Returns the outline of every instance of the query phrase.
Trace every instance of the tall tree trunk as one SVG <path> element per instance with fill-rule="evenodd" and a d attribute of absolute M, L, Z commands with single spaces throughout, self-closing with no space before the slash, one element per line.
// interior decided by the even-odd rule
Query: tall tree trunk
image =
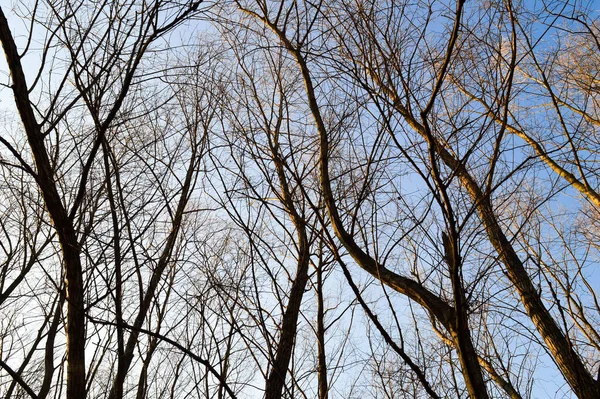
<path fill-rule="evenodd" d="M 281 191 L 280 193 L 283 204 L 295 227 L 298 241 L 298 256 L 296 277 L 292 285 L 287 306 L 283 316 L 280 338 L 277 347 L 274 361 L 265 388 L 265 399 L 281 399 L 297 331 L 297 324 L 302 300 L 308 279 L 308 274 L 310 258 L 310 245 L 307 234 L 306 222 L 296 209 L 285 172 L 284 161 L 279 152 L 279 131 L 281 124 L 281 116 L 275 128 L 271 133 L 269 138 L 271 154 L 276 169 Z"/>
<path fill-rule="evenodd" d="M 83 276 L 79 245 L 73 224 L 62 202 L 54 181 L 54 175 L 44 143 L 44 138 L 40 131 L 40 126 L 36 120 L 20 58 L 6 18 L 0 7 L 0 42 L 2 43 L 13 83 L 12 88 L 15 100 L 36 165 L 36 181 L 44 199 L 46 207 L 58 236 L 62 254 L 65 278 L 67 309 L 66 343 L 67 353 L 67 384 L 66 395 L 68 399 L 82 399 L 86 398 L 85 373 L 85 322 Z"/>
<path fill-rule="evenodd" d="M 319 259 L 316 272 L 317 296 L 317 334 L 318 356 L 318 365 L 317 369 L 318 375 L 318 393 L 319 399 L 328 399 L 328 387 L 327 364 L 325 348 L 325 325 L 324 318 L 325 314 L 323 292 L 323 260 Z"/>

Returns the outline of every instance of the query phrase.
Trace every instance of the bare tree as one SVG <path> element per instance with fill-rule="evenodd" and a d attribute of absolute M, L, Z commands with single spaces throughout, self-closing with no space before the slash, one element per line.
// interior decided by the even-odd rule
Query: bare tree
<path fill-rule="evenodd" d="M 95 316 L 109 298 L 114 298 L 118 365 L 111 396 L 123 397 L 123 384 L 139 341 L 139 332 L 157 295 L 163 273 L 175 255 L 184 213 L 197 177 L 198 161 L 202 155 L 202 136 L 192 124 L 181 134 L 184 140 L 189 136 L 190 150 L 179 147 L 178 152 L 190 161 L 182 174 L 174 163 L 161 158 L 160 150 L 177 152 L 178 144 L 170 139 L 170 131 L 181 131 L 176 120 L 160 120 L 170 98 L 156 92 L 157 103 L 141 102 L 146 83 L 162 72 L 150 62 L 157 43 L 199 12 L 200 2 L 179 3 L 158 1 L 151 3 L 105 3 L 75 5 L 59 2 L 36 2 L 29 11 L 33 18 L 23 49 L 18 48 L 3 10 L 0 14 L 0 37 L 5 53 L 10 79 L 5 86 L 11 89 L 22 124 L 24 137 L 15 132 L 2 141 L 9 157 L 7 168 L 24 170 L 36 183 L 60 247 L 54 258 L 43 260 L 38 243 L 33 251 L 38 254 L 31 264 L 61 261 L 64 270 L 55 281 L 56 303 L 62 303 L 63 294 L 67 305 L 65 338 L 66 342 L 66 397 L 85 398 L 112 342 L 103 336 L 111 332 L 86 333 L 86 318 Z M 121 163 L 136 161 L 145 163 L 147 181 L 157 189 L 131 209 L 137 189 L 127 188 L 131 182 Z M 123 286 L 137 274 L 140 296 L 139 309 L 126 340 L 123 324 L 130 312 L 124 317 Z M 162 219 L 171 224 L 166 235 L 154 242 L 162 249 L 155 251 L 141 243 L 149 237 L 137 225 L 145 210 L 154 223 Z M 53 338 L 57 327 L 56 321 L 51 323 L 47 343 L 46 374 L 39 396 L 46 396 L 54 368 Z M 42 42 L 38 70 L 28 77 L 30 68 L 23 64 L 40 38 Z M 86 348 L 91 341 L 106 341 L 105 346 L 86 364 Z M 13 286 L 21 282 L 31 266 L 11 281 Z M 132 157 L 123 150 L 142 145 Z M 153 264 L 147 286 L 144 281 L 148 275 L 145 264 Z M 151 160 L 144 155 L 149 145 L 154 147 Z M 25 136 L 31 157 L 20 143 Z M 136 135 L 156 135 L 136 141 Z M 160 198 L 164 202 L 155 207 L 153 198 Z M 152 234 L 162 236 L 161 230 L 154 228 Z M 138 129 L 127 128 L 138 123 Z M 164 190 L 174 190 L 175 196 Z M 114 270 L 104 269 L 114 264 Z"/>
<path fill-rule="evenodd" d="M 490 7 L 479 19 L 470 8 L 466 16 L 461 1 L 456 4 L 453 21 L 446 31 L 449 39 L 443 45 L 429 39 L 437 34 L 432 20 L 440 12 L 425 4 L 412 6 L 399 4 L 341 3 L 340 7 L 329 7 L 321 3 L 288 2 L 277 5 L 257 2 L 238 4 L 242 11 L 253 17 L 273 33 L 273 40 L 285 48 L 296 62 L 306 89 L 306 106 L 312 113 L 321 148 L 320 163 L 321 188 L 333 230 L 344 247 L 359 265 L 386 284 L 424 306 L 446 329 L 457 352 L 467 389 L 472 397 L 487 396 L 483 374 L 487 373 L 510 396 L 519 396 L 512 384 L 483 357 L 477 353 L 468 319 L 473 317 L 472 301 L 487 301 L 474 295 L 482 290 L 478 286 L 486 272 L 485 268 L 471 270 L 472 281 L 465 281 L 463 240 L 477 217 L 485 230 L 479 230 L 496 252 L 512 287 L 518 292 L 525 311 L 575 393 L 581 397 L 597 397 L 598 384 L 574 349 L 574 343 L 560 326 L 567 321 L 547 308 L 534 282 L 537 271 L 530 272 L 520 255 L 527 250 L 512 243 L 501 220 L 501 208 L 491 198 L 502 198 L 498 193 L 530 169 L 527 160 L 513 168 L 505 168 L 505 155 L 515 155 L 516 148 L 505 150 L 508 123 L 515 79 L 522 76 L 518 67 L 522 9 L 517 9 L 509 2 L 499 7 Z M 369 254 L 368 246 L 379 244 L 375 241 L 365 241 L 360 232 L 367 231 L 351 208 L 344 207 L 348 197 L 340 199 L 336 192 L 343 183 L 333 182 L 332 173 L 339 175 L 332 160 L 340 143 L 326 118 L 331 103 L 320 87 L 337 85 L 330 79 L 334 76 L 364 92 L 369 101 L 365 107 L 376 109 L 392 138 L 385 145 L 393 145 L 427 184 L 437 209 L 433 214 L 444 221 L 439 233 L 438 250 L 446 264 L 452 294 L 447 301 L 415 281 L 394 273 L 384 266 L 386 256 Z M 475 99 L 461 94 L 452 84 L 452 79 L 467 68 L 483 70 L 484 84 L 498 85 L 487 90 L 494 102 L 485 108 L 495 110 L 495 117 L 490 121 L 485 113 L 478 119 L 470 120 Z M 490 19 L 501 21 L 499 34 L 507 33 L 500 41 L 500 50 L 492 50 L 503 57 L 488 71 L 490 63 L 473 65 L 468 47 L 472 29 L 478 33 Z M 550 166 L 569 182 L 589 193 L 590 184 L 577 182 L 554 163 Z M 331 44 L 332 54 L 339 54 L 339 65 L 329 63 L 323 49 Z M 551 201 L 557 193 L 551 190 L 539 204 Z M 483 37 L 492 39 L 497 33 L 488 28 Z M 364 209 L 366 202 L 355 202 L 355 212 Z M 534 146 L 544 162 L 549 163 L 550 158 Z M 422 27 L 415 26 L 415 15 L 422 15 Z M 411 148 L 418 148 L 426 156 L 412 155 Z M 581 147 L 570 138 L 567 144 L 574 148 Z M 364 183 L 363 194 L 375 189 Z M 553 303 L 560 304 L 556 295 L 550 292 Z M 364 159 L 364 165 L 373 165 L 373 159 Z M 528 215 L 535 215 L 540 209 L 535 207 Z M 489 73 L 498 73 L 494 80 Z"/>

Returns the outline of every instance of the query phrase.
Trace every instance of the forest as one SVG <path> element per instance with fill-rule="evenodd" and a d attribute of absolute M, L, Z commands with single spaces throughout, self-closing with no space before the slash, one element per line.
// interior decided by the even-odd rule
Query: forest
<path fill-rule="evenodd" d="M 600 154 L 600 2 L 593 0 L 81 0 L 5 0 L 0 7 L 0 298 L 0 398 L 213 399 L 600 398 Z"/>

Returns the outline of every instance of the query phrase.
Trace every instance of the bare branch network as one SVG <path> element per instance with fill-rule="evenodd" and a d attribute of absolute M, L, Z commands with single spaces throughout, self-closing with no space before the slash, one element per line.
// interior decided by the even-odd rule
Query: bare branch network
<path fill-rule="evenodd" d="M 600 398 L 600 70 L 600 7 L 589 1 L 504 1 L 244 0 L 235 1 L 147 0 L 6 0 L 0 8 L 0 42 L 4 52 L 0 72 L 0 397 L 46 399 L 311 398 Z"/>

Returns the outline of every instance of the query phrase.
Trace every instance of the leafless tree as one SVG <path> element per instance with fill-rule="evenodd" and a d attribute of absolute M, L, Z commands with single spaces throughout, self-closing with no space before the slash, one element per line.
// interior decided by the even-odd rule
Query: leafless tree
<path fill-rule="evenodd" d="M 600 39 L 599 16 L 592 4 L 576 1 L 513 2 L 332 0 L 240 0 L 215 3 L 175 0 L 71 2 L 42 0 L 0 8 L 0 38 L 5 54 L 2 88 L 2 120 L 0 148 L 0 393 L 5 397 L 210 398 L 415 397 L 526 398 L 554 390 L 558 396 L 600 398 L 600 312 L 594 268 L 599 261 L 598 84 Z M 552 379 L 554 387 L 542 387 L 542 378 Z"/>

